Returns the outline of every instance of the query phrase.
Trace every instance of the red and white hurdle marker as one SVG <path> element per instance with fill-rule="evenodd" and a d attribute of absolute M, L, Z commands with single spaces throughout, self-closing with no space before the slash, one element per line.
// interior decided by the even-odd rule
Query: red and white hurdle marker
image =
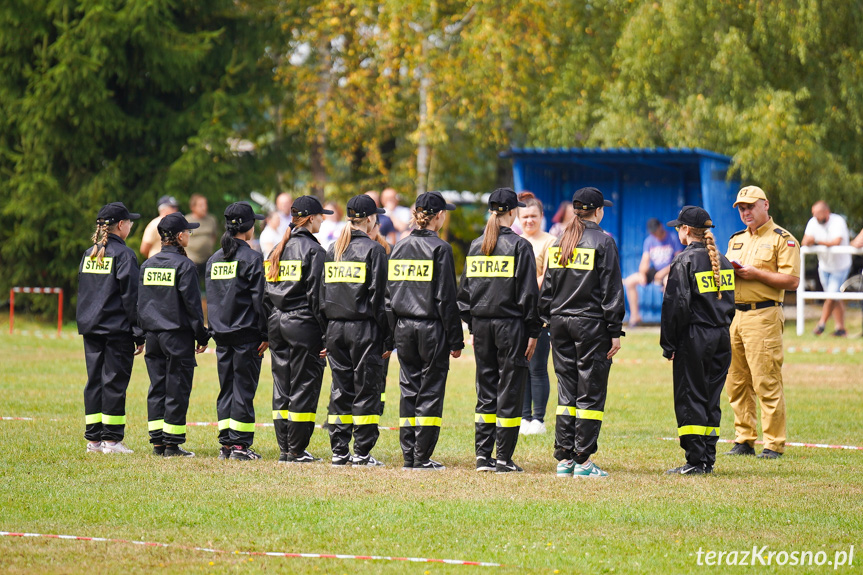
<path fill-rule="evenodd" d="M 18 286 L 10 288 L 10 304 L 9 327 L 9 334 L 12 335 L 14 324 L 15 293 L 54 294 L 58 294 L 58 323 L 57 334 L 60 335 L 62 328 L 63 302 L 63 289 L 54 287 L 19 287 Z"/>

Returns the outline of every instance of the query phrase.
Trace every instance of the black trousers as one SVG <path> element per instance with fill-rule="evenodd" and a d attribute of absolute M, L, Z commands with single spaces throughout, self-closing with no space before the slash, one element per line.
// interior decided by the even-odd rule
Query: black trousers
<path fill-rule="evenodd" d="M 497 448 L 497 460 L 505 462 L 511 461 L 518 439 L 524 396 L 524 389 L 529 373 L 529 362 L 525 356 L 528 338 L 524 321 L 519 318 L 473 318 L 472 323 L 476 369 L 476 387 L 477 399 L 475 415 L 475 442 L 476 456 L 490 458 L 496 440 Z"/>
<path fill-rule="evenodd" d="M 220 383 L 220 392 L 217 399 L 218 431 L 219 443 L 226 446 L 234 445 L 251 446 L 254 440 L 255 419 L 254 400 L 259 380 L 262 359 L 257 350 L 261 342 L 254 342 L 236 345 L 217 346 L 216 350 L 218 371 Z"/>
<path fill-rule="evenodd" d="M 729 328 L 689 325 L 688 337 L 683 338 L 676 349 L 673 364 L 674 403 L 681 448 L 685 449 L 687 464 L 712 468 L 715 462 L 721 415 L 720 398 L 731 361 L 731 348 Z"/>
<path fill-rule="evenodd" d="M 554 457 L 559 460 L 573 459 L 580 464 L 585 463 L 598 448 L 598 439 L 603 419 L 609 374 L 612 361 L 606 358 L 612 343 L 603 320 L 569 316 L 552 317 L 551 336 L 554 368 L 558 379 L 558 400 Z"/>
<path fill-rule="evenodd" d="M 449 351 L 442 321 L 433 320 L 398 318 L 394 335 L 400 366 L 400 441 L 405 462 L 411 464 L 415 461 L 424 462 L 430 459 L 435 449 L 440 433 L 446 382 L 449 366 Z"/>
<path fill-rule="evenodd" d="M 91 442 L 108 441 L 123 441 L 126 421 L 125 412 L 126 393 L 132 372 L 135 347 L 131 334 L 113 334 L 111 335 L 83 335 L 88 380 L 84 390 L 85 420 L 85 438 Z"/>
<path fill-rule="evenodd" d="M 386 389 L 387 379 L 390 361 L 390 357 L 384 360 L 382 372 L 382 376 L 380 388 L 380 402 L 381 400 L 380 415 L 382 416 L 385 408 L 386 398 Z"/>
<path fill-rule="evenodd" d="M 156 445 L 181 444 L 186 441 L 186 417 L 196 364 L 194 334 L 190 331 L 147 332 L 145 358 L 150 380 L 150 387 L 148 393 L 148 425 L 151 443 Z"/>
<path fill-rule="evenodd" d="M 383 366 L 383 338 L 379 326 L 372 320 L 347 321 L 343 320 L 332 320 L 328 323 L 326 341 L 332 377 L 328 424 L 333 455 L 345 455 L 349 453 L 351 436 L 354 440 L 354 454 L 363 457 L 368 455 L 376 443 L 379 436 L 380 402 L 380 384 Z"/>
<path fill-rule="evenodd" d="M 274 383 L 272 407 L 276 438 L 281 452 L 301 456 L 307 448 L 314 430 L 316 411 L 319 399 L 326 360 L 319 358 L 323 345 L 321 330 L 317 322 L 293 312 L 285 313 L 275 309 L 270 317 L 268 330 Z"/>

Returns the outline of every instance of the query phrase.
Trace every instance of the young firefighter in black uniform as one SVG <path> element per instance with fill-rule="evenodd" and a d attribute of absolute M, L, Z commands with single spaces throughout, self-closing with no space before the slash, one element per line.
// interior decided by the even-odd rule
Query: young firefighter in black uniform
<path fill-rule="evenodd" d="M 390 256 L 387 292 L 387 308 L 399 357 L 401 398 L 400 407 L 400 441 L 404 459 L 404 469 L 429 470 L 444 470 L 445 466 L 431 459 L 440 433 L 446 380 L 449 368 L 449 357 L 458 358 L 464 346 L 462 329 L 457 306 L 456 280 L 452 249 L 448 243 L 438 237 L 437 232 L 444 224 L 447 210 L 454 210 L 456 206 L 446 203 L 440 192 L 426 192 L 417 198 L 412 220 L 418 228 L 396 244 Z"/>
<path fill-rule="evenodd" d="M 258 384 L 263 354 L 268 347 L 267 319 L 264 309 L 265 288 L 263 258 L 246 243 L 252 238 L 255 221 L 265 219 L 264 215 L 257 215 L 247 202 L 238 202 L 228 206 L 225 211 L 226 230 L 221 239 L 221 249 L 211 256 L 206 264 L 205 278 L 208 301 L 207 309 L 209 329 L 216 342 L 217 363 L 220 382 L 220 392 L 217 399 L 218 439 L 221 446 L 219 459 L 256 460 L 262 457 L 250 448 L 254 439 L 255 418 L 254 399 Z"/>
<path fill-rule="evenodd" d="M 390 361 L 390 357 L 387 357 L 384 361 L 380 386 L 380 399 L 381 403 L 380 410 L 380 415 L 383 416 L 386 400 L 386 387 L 388 372 Z M 370 236 L 381 245 L 385 250 L 388 257 L 393 248 L 387 241 L 385 237 L 380 232 L 381 223 L 378 216 Z"/>
<path fill-rule="evenodd" d="M 321 460 L 311 455 L 307 450 L 314 429 L 316 412 L 322 384 L 326 355 L 324 339 L 327 323 L 320 306 L 320 292 L 326 252 L 313 234 L 319 232 L 324 214 L 334 213 L 324 209 L 318 199 L 312 196 L 301 196 L 294 201 L 291 208 L 292 221 L 280 242 L 275 246 L 266 263 L 267 273 L 265 305 L 268 311 L 273 381 L 273 413 L 275 433 L 280 450 L 279 463 L 308 463 Z"/>
<path fill-rule="evenodd" d="M 328 420 L 334 465 L 382 466 L 370 453 L 379 436 L 380 392 L 379 388 L 384 359 L 389 357 L 392 348 L 384 305 L 386 285 L 386 253 L 382 246 L 370 238 L 378 213 L 384 213 L 368 195 L 352 197 L 347 204 L 348 222 L 337 241 L 327 251 L 322 284 L 321 307 L 327 319 L 326 347 L 332 373 L 332 382 Z M 354 435 L 354 456 L 350 457 L 349 442 Z"/>
<path fill-rule="evenodd" d="M 676 228 L 681 242 L 686 248 L 672 261 L 663 302 L 660 344 L 665 358 L 673 360 L 674 401 L 680 445 L 686 451 L 686 464 L 666 473 L 687 475 L 711 473 L 714 465 L 721 416 L 720 398 L 731 360 L 730 325 L 735 312 L 735 273 L 729 261 L 717 251 L 714 238 L 708 228 L 714 227 L 708 213 L 700 207 L 684 206 L 677 219 L 666 224 Z"/>
<path fill-rule="evenodd" d="M 196 361 L 194 355 L 206 351 L 209 335 L 204 323 L 199 286 L 195 264 L 186 256 L 184 248 L 188 243 L 190 230 L 200 227 L 198 223 L 188 223 L 181 213 L 172 213 L 164 217 L 157 226 L 162 241 L 162 250 L 144 262 L 141 268 L 138 301 L 139 324 L 146 333 L 147 341 L 145 359 L 151 383 L 148 395 L 148 426 L 154 455 L 191 457 L 195 455 L 179 446 L 186 441 L 186 417 Z"/>
<path fill-rule="evenodd" d="M 477 402 L 475 416 L 476 471 L 519 472 L 524 470 L 511 460 L 518 439 L 524 396 L 524 387 L 528 377 L 529 364 L 541 329 L 537 308 L 539 294 L 536 277 L 536 262 L 531 244 L 509 229 L 516 217 L 516 207 L 526 207 L 509 187 L 494 190 L 489 199 L 490 217 L 483 235 L 472 242 L 461 281 L 458 304 L 462 320 L 466 322 L 474 336 Z M 496 439 L 496 462 L 491 458 Z"/>
<path fill-rule="evenodd" d="M 83 335 L 88 378 L 84 393 L 87 452 L 132 453 L 122 442 L 125 428 L 125 398 L 133 366 L 133 356 L 142 353 L 144 340 L 143 333 L 137 322 L 138 265 L 136 255 L 124 242 L 139 214 L 129 212 L 122 202 L 105 205 L 98 213 L 92 248 L 85 252 L 79 268 L 79 291 L 76 316 L 79 333 Z"/>
<path fill-rule="evenodd" d="M 576 191 L 572 200 L 576 215 L 567 226 L 562 236 L 549 251 L 548 266 L 541 290 L 540 315 L 543 321 L 550 324 L 554 366 L 558 379 L 558 405 L 554 456 L 558 460 L 557 473 L 558 477 L 607 477 L 607 473 L 589 459 L 596 451 L 602 421 L 612 357 L 619 351 L 624 313 L 624 294 L 617 248 L 613 239 L 598 226 L 604 215 L 604 208 L 612 205 L 597 188 L 587 187 Z"/>

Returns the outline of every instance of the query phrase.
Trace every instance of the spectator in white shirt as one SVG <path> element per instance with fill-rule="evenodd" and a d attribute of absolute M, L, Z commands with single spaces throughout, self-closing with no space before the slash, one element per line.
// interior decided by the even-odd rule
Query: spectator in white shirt
<path fill-rule="evenodd" d="M 812 217 L 807 224 L 801 244 L 805 246 L 817 245 L 831 247 L 849 245 L 849 231 L 845 220 L 841 215 L 831 213 L 829 205 L 824 201 L 817 201 L 812 208 Z M 824 292 L 839 292 L 842 284 L 848 276 L 852 263 L 850 254 L 818 253 L 818 274 Z M 821 317 L 814 331 L 815 336 L 823 333 L 832 313 L 836 329 L 832 335 L 841 337 L 846 335 L 844 320 L 844 303 L 840 300 L 827 299 L 824 304 Z"/>
<path fill-rule="evenodd" d="M 288 193 L 282 192 L 276 198 L 276 206 L 280 219 L 280 223 L 278 229 L 279 239 L 283 236 L 291 221 L 291 216 L 292 196 Z"/>

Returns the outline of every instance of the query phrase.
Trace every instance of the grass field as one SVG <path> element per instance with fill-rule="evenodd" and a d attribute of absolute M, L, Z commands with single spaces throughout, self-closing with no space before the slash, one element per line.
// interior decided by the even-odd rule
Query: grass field
<path fill-rule="evenodd" d="M 612 474 L 605 480 L 559 480 L 554 476 L 553 433 L 521 438 L 515 456 L 527 473 L 500 475 L 475 473 L 473 449 L 473 359 L 470 353 L 451 364 L 442 436 L 435 457 L 450 467 L 441 473 L 401 472 L 397 432 L 384 430 L 374 454 L 389 465 L 380 469 L 335 469 L 328 465 L 280 466 L 272 428 L 258 429 L 255 446 L 265 459 L 258 462 L 219 462 L 215 427 L 189 428 L 187 447 L 199 454 L 195 459 L 162 459 L 149 455 L 146 426 L 147 373 L 142 358 L 137 358 L 127 402 L 127 444 L 137 452 L 129 457 L 84 454 L 82 393 L 85 374 L 81 339 L 36 337 L 35 329 L 51 335 L 51 326 L 17 321 L 16 326 L 28 335 L 0 335 L 0 417 L 33 417 L 34 421 L 0 421 L 0 530 L 143 540 L 234 551 L 273 551 L 465 559 L 506 564 L 503 568 L 354 560 L 253 557 L 114 543 L 0 537 L 0 571 L 7 573 L 297 572 L 302 573 L 571 573 L 698 572 L 697 550 L 742 551 L 766 545 L 773 551 L 824 551 L 831 561 L 835 552 L 863 545 L 863 451 L 790 447 L 779 461 L 720 457 L 713 477 L 670 477 L 662 471 L 684 461 L 676 443 L 658 439 L 676 435 L 672 404 L 670 364 L 661 357 L 656 329 L 638 330 L 626 337 L 612 372 L 599 453 L 593 459 Z M 789 441 L 863 445 L 863 340 L 794 335 L 794 323 L 789 322 L 785 340 Z M 199 356 L 188 421 L 214 421 L 218 385 L 213 354 Z M 272 380 L 267 359 L 256 401 L 259 422 L 269 422 Z M 392 363 L 388 387 L 389 402 L 381 425 L 397 426 L 397 364 Z M 310 451 L 325 458 L 330 454 L 326 434 L 317 430 Z M 732 415 L 723 397 L 722 437 L 733 438 Z M 853 311 L 849 331 L 860 334 L 860 310 Z M 327 392 L 322 394 L 317 423 L 325 420 Z M 753 572 L 756 568 L 711 568 L 715 571 Z M 859 571 L 863 553 L 859 548 L 852 570 Z M 802 568 L 803 572 L 833 570 L 826 566 Z M 553 413 L 557 395 L 553 388 L 548 410 Z M 773 566 L 758 571 L 802 570 Z"/>

